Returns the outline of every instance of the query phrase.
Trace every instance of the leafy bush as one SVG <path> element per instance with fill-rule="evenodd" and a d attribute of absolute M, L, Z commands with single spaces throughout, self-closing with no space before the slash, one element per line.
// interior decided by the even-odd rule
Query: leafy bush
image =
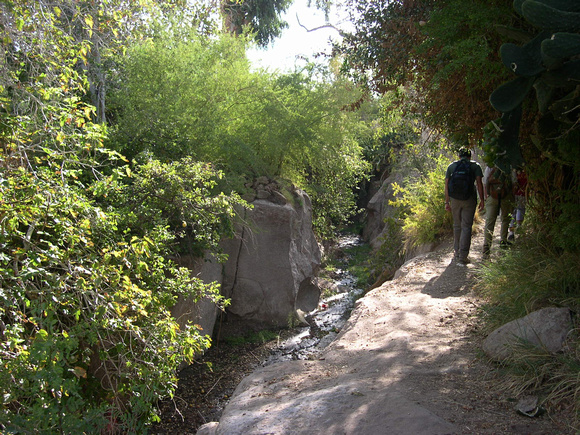
<path fill-rule="evenodd" d="M 420 174 L 417 179 L 403 187 L 395 185 L 395 193 L 400 196 L 391 204 L 399 208 L 403 222 L 403 229 L 405 248 L 408 249 L 419 245 L 436 241 L 444 235 L 449 233 L 451 228 L 451 216 L 444 209 L 445 199 L 444 193 L 445 173 L 449 162 L 444 156 L 437 156 L 433 164 L 434 168 Z"/>
<path fill-rule="evenodd" d="M 556 305 L 569 306 L 577 310 L 580 306 L 580 272 L 578 268 L 580 257 L 578 253 L 565 251 L 555 246 L 552 240 L 533 228 L 537 218 L 528 211 L 521 234 L 513 248 L 493 262 L 484 265 L 479 274 L 478 287 L 488 302 L 485 306 L 489 327 L 493 328 L 543 307 Z"/>
<path fill-rule="evenodd" d="M 22 169 L 2 170 L 0 189 L 0 280 L 2 284 L 0 295 L 0 351 L 2 403 L 0 421 L 5 430 L 19 432 L 95 433 L 104 428 L 139 433 L 154 416 L 154 401 L 171 395 L 176 383 L 175 370 L 182 361 L 191 361 L 195 354 L 209 347 L 209 338 L 201 335 L 194 324 L 180 329 L 169 311 L 178 296 L 209 297 L 218 303 L 223 303 L 216 286 L 204 284 L 167 259 L 173 236 L 161 224 L 139 236 L 131 234 L 131 230 L 120 225 L 123 221 L 117 212 L 94 207 L 77 188 L 58 183 L 51 171 L 39 168 L 35 176 Z"/>
<path fill-rule="evenodd" d="M 140 166 L 117 191 L 110 189 L 101 189 L 102 183 L 97 183 L 94 189 L 95 193 L 106 192 L 107 198 L 100 198 L 100 202 L 105 202 L 119 210 L 120 224 L 127 229 L 128 234 L 140 237 L 155 231 L 159 227 L 166 228 L 173 238 L 169 247 L 173 254 L 186 253 L 202 257 L 206 251 L 218 252 L 220 239 L 233 235 L 232 221 L 236 213 L 235 208 L 249 206 L 238 195 L 233 193 L 227 195 L 217 189 L 224 173 L 215 169 L 211 164 L 195 161 L 191 156 L 168 163 L 162 163 L 156 160 L 151 160 Z"/>
<path fill-rule="evenodd" d="M 355 212 L 355 196 L 353 191 L 367 170 L 359 144 L 362 135 L 371 134 L 363 128 L 364 122 L 353 112 L 343 109 L 360 94 L 351 84 L 325 70 L 309 67 L 297 72 L 281 75 L 252 71 L 244 54 L 245 40 L 230 37 L 210 38 L 194 32 L 177 41 L 171 31 L 162 31 L 153 39 L 130 49 L 124 65 L 124 79 L 112 99 L 117 124 L 112 128 L 111 147 L 140 163 L 151 157 L 167 161 L 193 155 L 197 160 L 210 161 L 223 170 L 226 179 L 234 181 L 238 188 L 260 176 L 287 179 L 309 193 L 315 206 L 315 226 L 324 237 Z"/>

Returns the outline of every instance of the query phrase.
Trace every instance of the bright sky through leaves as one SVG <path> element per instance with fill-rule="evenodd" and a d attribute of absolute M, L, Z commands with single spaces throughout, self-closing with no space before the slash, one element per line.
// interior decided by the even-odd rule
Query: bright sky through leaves
<path fill-rule="evenodd" d="M 254 66 L 267 68 L 271 71 L 278 70 L 282 72 L 294 70 L 294 65 L 304 65 L 305 57 L 312 61 L 316 61 L 315 54 L 322 52 L 330 55 L 331 49 L 330 40 L 336 41 L 340 39 L 339 32 L 331 27 L 324 27 L 327 23 L 323 12 L 307 6 L 308 0 L 295 0 L 283 17 L 288 22 L 289 28 L 284 30 L 282 36 L 266 49 L 253 49 L 248 51 L 248 56 Z M 329 18 L 330 24 L 344 30 L 348 23 L 341 19 L 336 12 L 332 11 Z M 326 62 L 321 57 L 320 62 Z"/>

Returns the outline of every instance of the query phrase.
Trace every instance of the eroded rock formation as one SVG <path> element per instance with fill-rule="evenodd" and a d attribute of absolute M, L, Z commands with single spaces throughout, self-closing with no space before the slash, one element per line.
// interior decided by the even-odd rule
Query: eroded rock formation
<path fill-rule="evenodd" d="M 320 251 L 312 229 L 312 214 L 310 198 L 303 192 L 295 191 L 291 202 L 281 205 L 279 199 L 280 195 L 272 196 L 276 202 L 265 199 L 258 199 L 253 202 L 253 209 L 245 211 L 244 219 L 247 223 L 238 233 L 238 239 L 224 241 L 225 251 L 229 257 L 224 269 L 224 277 L 222 291 L 225 296 L 231 299 L 231 304 L 228 308 L 228 321 L 235 321 L 258 326 L 287 326 L 294 319 L 296 310 L 311 311 L 317 306 L 321 291 L 315 283 L 315 276 L 320 264 Z"/>
<path fill-rule="evenodd" d="M 225 334 L 237 334 L 252 329 L 287 326 L 297 318 L 296 311 L 309 312 L 317 307 L 321 290 L 316 283 L 316 274 L 320 265 L 321 255 L 312 227 L 312 204 L 307 194 L 297 189 L 283 193 L 277 183 L 261 176 L 252 186 L 255 193 L 246 198 L 252 201 L 253 208 L 242 212 L 244 223 L 239 225 L 234 239 L 226 240 L 222 243 L 224 253 L 228 255 L 226 264 L 183 258 L 181 263 L 206 282 L 219 282 L 222 286 L 222 294 L 232 300 L 226 315 L 219 318 L 220 330 Z M 219 312 L 211 302 L 202 300 L 196 304 L 189 300 L 179 300 L 172 312 L 180 322 L 191 321 L 202 326 L 204 334 L 212 335 Z"/>

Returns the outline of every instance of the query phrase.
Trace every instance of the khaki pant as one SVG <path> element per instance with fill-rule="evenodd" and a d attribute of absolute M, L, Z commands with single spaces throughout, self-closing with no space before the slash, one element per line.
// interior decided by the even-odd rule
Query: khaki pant
<path fill-rule="evenodd" d="M 472 229 L 477 202 L 476 197 L 466 200 L 458 200 L 450 197 L 450 203 L 453 220 L 454 244 L 455 258 L 459 260 L 465 260 L 469 254 L 472 234 Z"/>
<path fill-rule="evenodd" d="M 511 214 L 514 208 L 514 199 L 512 195 L 502 199 L 496 199 L 490 196 L 486 200 L 485 206 L 486 212 L 485 232 L 484 237 L 483 254 L 489 254 L 491 248 L 494 230 L 498 214 L 500 215 L 501 222 L 500 239 L 502 243 L 507 244 L 508 229 L 510 224 Z"/>

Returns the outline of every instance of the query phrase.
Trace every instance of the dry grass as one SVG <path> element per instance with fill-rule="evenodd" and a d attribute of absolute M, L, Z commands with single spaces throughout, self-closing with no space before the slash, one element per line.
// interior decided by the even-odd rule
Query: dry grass
<path fill-rule="evenodd" d="M 580 254 L 559 251 L 551 248 L 549 243 L 543 242 L 536 237 L 528 237 L 520 239 L 518 246 L 502 255 L 499 259 L 483 266 L 479 274 L 478 289 L 488 302 L 483 308 L 482 315 L 489 331 L 503 324 L 546 306 L 567 306 L 574 312 L 580 312 Z M 524 394 L 537 395 L 546 409 L 567 409 L 574 413 L 576 427 L 580 429 L 580 331 L 576 329 L 570 333 L 566 349 L 558 354 L 551 354 L 537 348 L 523 345 L 519 346 L 513 357 L 502 367 L 504 374 L 502 388 L 517 396 Z"/>

